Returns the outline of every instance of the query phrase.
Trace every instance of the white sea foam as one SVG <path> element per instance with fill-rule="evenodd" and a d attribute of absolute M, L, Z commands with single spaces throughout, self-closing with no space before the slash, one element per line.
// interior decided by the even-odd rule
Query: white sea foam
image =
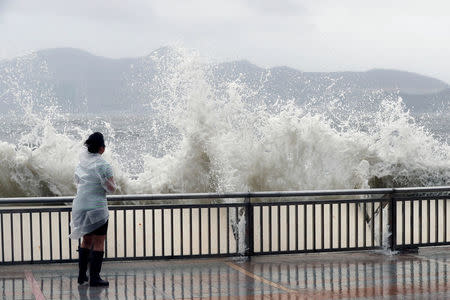
<path fill-rule="evenodd" d="M 344 114 L 338 100 L 320 109 L 307 105 L 300 107 L 288 99 L 282 99 L 274 104 L 267 103 L 262 99 L 253 99 L 257 92 L 238 81 L 221 83 L 219 88 L 211 83 L 211 68 L 199 56 L 179 50 L 168 56 L 149 58 L 154 65 L 165 70 L 162 77 L 146 77 L 144 73 L 132 80 L 141 80 L 135 87 L 150 90 L 148 103 L 152 112 L 143 126 L 135 131 L 136 138 L 131 140 L 129 128 L 134 128 L 133 118 L 124 126 L 126 139 L 111 122 L 94 120 L 79 123 L 74 116 L 65 116 L 53 105 L 51 92 L 45 94 L 49 105 L 42 105 L 43 101 L 36 93 L 21 90 L 20 84 L 9 78 L 11 89 L 8 94 L 21 106 L 20 118 L 23 128 L 18 139 L 0 142 L 0 196 L 74 195 L 73 173 L 84 138 L 93 130 L 102 130 L 107 138 L 106 159 L 113 164 L 115 175 L 123 193 L 208 192 L 358 188 L 393 186 L 443 185 L 450 184 L 450 145 L 435 139 L 431 133 L 417 123 L 405 109 L 399 97 L 390 98 L 377 105 L 377 111 L 368 117 L 367 113 L 356 111 Z M 157 148 L 158 156 L 152 148 Z"/>

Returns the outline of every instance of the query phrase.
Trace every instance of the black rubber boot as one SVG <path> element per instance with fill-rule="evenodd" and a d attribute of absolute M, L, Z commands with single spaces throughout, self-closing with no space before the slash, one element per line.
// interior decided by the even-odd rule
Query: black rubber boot
<path fill-rule="evenodd" d="M 86 282 L 88 282 L 88 278 L 86 274 L 88 266 L 89 259 L 90 249 L 78 247 L 79 257 L 79 267 L 78 284 L 82 284 Z"/>
<path fill-rule="evenodd" d="M 90 267 L 90 286 L 102 286 L 104 287 L 109 286 L 109 282 L 101 279 L 99 273 L 100 275 L 104 252 L 102 251 L 93 251 L 92 253 L 92 257 Z"/>

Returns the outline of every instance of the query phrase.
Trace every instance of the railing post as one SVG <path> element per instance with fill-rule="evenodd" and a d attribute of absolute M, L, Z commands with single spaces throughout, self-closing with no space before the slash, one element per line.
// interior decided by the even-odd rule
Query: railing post
<path fill-rule="evenodd" d="M 245 255 L 250 259 L 252 255 L 253 257 L 254 251 L 254 224 L 253 207 L 251 203 L 251 199 L 248 195 L 245 199 Z"/>
<path fill-rule="evenodd" d="M 395 190 L 393 189 L 390 195 L 390 202 L 388 207 L 389 207 L 388 219 L 389 229 L 391 233 L 389 240 L 390 242 L 390 249 L 391 251 L 395 251 L 397 247 L 396 243 L 397 239 L 397 218 L 396 207 Z"/>

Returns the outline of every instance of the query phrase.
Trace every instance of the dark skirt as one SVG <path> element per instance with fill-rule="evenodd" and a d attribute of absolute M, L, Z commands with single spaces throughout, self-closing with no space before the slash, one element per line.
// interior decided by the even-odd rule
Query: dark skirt
<path fill-rule="evenodd" d="M 106 235 L 108 226 L 108 220 L 107 222 L 98 228 L 91 232 L 86 235 Z"/>

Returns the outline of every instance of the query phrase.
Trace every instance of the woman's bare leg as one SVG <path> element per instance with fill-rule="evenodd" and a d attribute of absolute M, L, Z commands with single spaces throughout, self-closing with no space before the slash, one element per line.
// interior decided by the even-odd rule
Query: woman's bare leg
<path fill-rule="evenodd" d="M 84 235 L 83 238 L 81 245 L 82 248 L 91 249 L 93 245 L 94 237 L 93 235 Z"/>
<path fill-rule="evenodd" d="M 104 250 L 106 235 L 95 235 L 93 241 L 93 250 L 96 251 L 104 251 Z"/>

